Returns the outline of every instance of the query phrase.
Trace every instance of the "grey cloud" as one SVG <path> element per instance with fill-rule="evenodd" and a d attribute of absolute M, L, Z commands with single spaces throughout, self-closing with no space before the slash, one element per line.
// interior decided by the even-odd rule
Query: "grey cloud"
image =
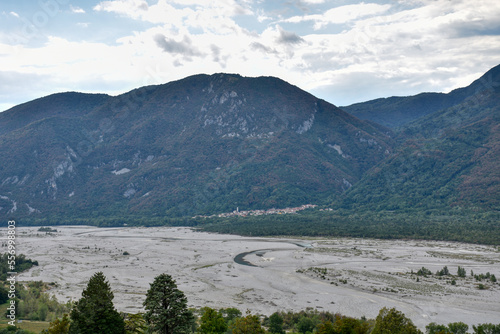
<path fill-rule="evenodd" d="M 254 50 L 261 51 L 265 53 L 272 54 L 278 53 L 273 49 L 262 44 L 257 42 L 254 42 L 250 44 L 250 47 Z"/>
<path fill-rule="evenodd" d="M 212 53 L 214 63 L 215 62 L 219 62 L 220 60 L 220 53 L 221 49 L 217 46 L 213 44 L 210 46 Z"/>
<path fill-rule="evenodd" d="M 440 30 L 446 31 L 448 35 L 453 38 L 460 38 L 477 36 L 488 35 L 492 35 L 496 36 L 500 35 L 500 22 L 492 21 L 456 21 L 447 25 L 443 25 Z"/>
<path fill-rule="evenodd" d="M 150 8 L 149 7 L 147 2 L 144 2 L 142 3 L 137 7 L 141 10 L 146 11 Z"/>
<path fill-rule="evenodd" d="M 183 40 L 179 42 L 171 38 L 168 38 L 161 34 L 159 34 L 154 37 L 154 39 L 157 45 L 167 53 L 175 54 L 179 54 L 187 57 L 198 56 L 204 55 L 193 46 L 191 41 L 188 36 L 184 36 Z"/>
<path fill-rule="evenodd" d="M 221 56 L 221 48 L 214 44 L 213 43 L 210 47 L 210 48 L 212 52 L 212 59 L 213 61 L 218 63 L 224 68 L 226 67 L 227 59 L 230 57 L 228 56 Z"/>
<path fill-rule="evenodd" d="M 293 32 L 289 32 L 284 30 L 281 28 L 279 28 L 280 35 L 277 40 L 278 43 L 283 44 L 298 44 L 304 42 L 304 39 L 303 39 L 299 36 Z"/>

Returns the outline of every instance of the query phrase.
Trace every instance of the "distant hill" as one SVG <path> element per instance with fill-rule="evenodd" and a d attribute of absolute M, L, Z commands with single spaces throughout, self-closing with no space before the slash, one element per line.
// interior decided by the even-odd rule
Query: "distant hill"
<path fill-rule="evenodd" d="M 194 76 L 162 85 L 143 87 L 117 97 L 72 93 L 56 94 L 17 106 L 0 114 L 0 217 L 51 218 L 64 222 L 78 216 L 89 219 L 103 217 L 178 217 L 231 211 L 235 209 L 256 209 L 293 206 L 309 203 L 325 204 L 332 195 L 339 195 L 361 179 L 365 172 L 391 155 L 395 143 L 388 130 L 361 120 L 279 79 L 271 77 L 249 78 L 228 74 Z"/>
<path fill-rule="evenodd" d="M 467 87 L 454 90 L 448 94 L 438 93 L 422 93 L 414 96 L 381 98 L 369 101 L 341 107 L 344 110 L 363 120 L 369 120 L 393 129 L 401 127 L 424 116 L 428 115 L 440 110 L 446 109 L 461 103 L 468 98 L 482 91 L 492 89 L 494 84 L 498 82 L 500 70 L 500 65 L 498 65 Z"/>

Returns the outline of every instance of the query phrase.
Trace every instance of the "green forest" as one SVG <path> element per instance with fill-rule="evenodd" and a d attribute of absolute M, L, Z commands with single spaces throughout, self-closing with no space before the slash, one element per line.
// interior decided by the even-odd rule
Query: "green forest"
<path fill-rule="evenodd" d="M 182 226 L 193 227 L 209 232 L 244 235 L 249 236 L 281 236 L 344 237 L 391 239 L 401 239 L 440 240 L 492 245 L 500 245 L 500 213 L 492 212 L 485 212 L 453 208 L 447 210 L 429 210 L 423 211 L 410 209 L 394 211 L 355 211 L 339 208 L 318 207 L 314 209 L 308 209 L 295 214 L 250 216 L 246 217 L 192 217 L 176 218 L 133 216 L 121 217 L 106 217 L 82 219 L 54 218 L 23 220 L 23 226 L 86 225 L 102 227 L 143 226 L 149 227 L 156 226 Z"/>
<path fill-rule="evenodd" d="M 409 210 L 407 212 L 351 213 L 342 210 L 332 211 L 322 211 L 309 209 L 297 214 L 218 218 L 201 218 L 192 221 L 192 225 L 209 232 L 227 233 L 251 236 L 276 236 L 280 235 L 324 237 L 328 236 L 339 237 L 373 238 L 386 239 L 407 239 L 442 240 L 495 245 L 500 245 L 499 214 L 491 214 L 471 213 L 467 216 L 456 215 L 452 212 L 431 213 L 413 212 Z"/>

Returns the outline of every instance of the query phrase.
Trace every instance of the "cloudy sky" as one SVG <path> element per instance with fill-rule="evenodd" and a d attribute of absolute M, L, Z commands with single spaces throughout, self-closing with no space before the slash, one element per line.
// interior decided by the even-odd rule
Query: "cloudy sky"
<path fill-rule="evenodd" d="M 338 106 L 380 97 L 415 94 L 424 91 L 446 92 L 466 85 L 500 62 L 500 0 L 368 0 L 363 2 L 347 0 L 162 0 L 2 0 L 0 4 L 0 110 L 56 92 L 73 91 L 119 94 L 144 85 L 164 83 L 198 73 L 210 74 L 219 72 L 238 73 L 245 76 L 277 76 Z"/>

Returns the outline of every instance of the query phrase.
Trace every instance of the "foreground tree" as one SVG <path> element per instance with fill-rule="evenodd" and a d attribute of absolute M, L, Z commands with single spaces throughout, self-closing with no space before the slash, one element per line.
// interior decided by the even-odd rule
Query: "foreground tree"
<path fill-rule="evenodd" d="M 451 333 L 456 334 L 467 334 L 468 332 L 469 326 L 466 324 L 462 322 L 456 322 L 454 323 L 449 323 L 448 325 L 448 329 Z"/>
<path fill-rule="evenodd" d="M 182 291 L 178 290 L 175 280 L 169 275 L 165 274 L 157 276 L 147 292 L 144 304 L 146 311 L 144 318 L 149 325 L 150 330 L 162 334 L 174 334 L 189 333 L 194 319 L 193 313 L 187 309 L 187 299 Z"/>
<path fill-rule="evenodd" d="M 142 314 L 138 313 L 140 314 L 127 314 L 124 319 L 125 323 L 125 330 L 126 334 L 143 334 L 147 332 L 147 326 Z"/>
<path fill-rule="evenodd" d="M 230 324 L 236 320 L 236 319 L 241 317 L 242 315 L 241 311 L 235 308 L 228 308 L 224 309 L 221 309 L 220 312 L 223 316 L 227 324 Z"/>
<path fill-rule="evenodd" d="M 411 320 L 405 316 L 402 312 L 398 311 L 394 308 L 388 309 L 384 307 L 380 311 L 376 319 L 375 325 L 372 334 L 421 334 L 422 332 L 418 330 Z"/>
<path fill-rule="evenodd" d="M 334 328 L 332 322 L 328 321 L 327 321 L 325 322 L 324 322 L 319 325 L 318 324 L 317 333 L 320 334 L 337 334 L 337 333 Z"/>
<path fill-rule="evenodd" d="M 265 330 L 261 326 L 261 325 L 258 315 L 251 315 L 249 310 L 246 317 L 238 318 L 231 327 L 232 334 L 264 334 Z"/>
<path fill-rule="evenodd" d="M 224 318 L 221 313 L 209 307 L 205 307 L 203 310 L 203 315 L 201 316 L 200 323 L 198 330 L 199 333 L 209 334 L 224 333 L 226 332 L 228 327 Z"/>
<path fill-rule="evenodd" d="M 67 314 L 64 314 L 62 319 L 57 319 L 50 323 L 49 328 L 45 330 L 42 331 L 41 334 L 68 334 L 70 325 L 70 320 Z"/>
<path fill-rule="evenodd" d="M 270 316 L 269 321 L 270 325 L 269 326 L 269 332 L 275 334 L 284 334 L 285 332 L 283 329 L 283 325 L 284 321 L 280 314 L 276 312 Z"/>
<path fill-rule="evenodd" d="M 302 316 L 299 320 L 297 324 L 297 329 L 299 332 L 300 333 L 305 334 L 309 332 L 311 332 L 315 329 L 316 325 L 314 321 L 314 320 L 309 317 L 305 316 Z"/>
<path fill-rule="evenodd" d="M 500 324 L 496 325 L 489 323 L 484 323 L 486 324 L 481 324 L 477 326 L 473 326 L 474 334 L 500 334 Z"/>
<path fill-rule="evenodd" d="M 444 325 L 438 324 L 434 322 L 432 322 L 426 326 L 426 334 L 449 334 L 448 327 Z"/>
<path fill-rule="evenodd" d="M 366 334 L 370 332 L 370 328 L 369 324 L 358 319 L 347 317 L 338 317 L 333 327 L 334 327 L 335 333 L 350 334 Z"/>
<path fill-rule="evenodd" d="M 114 296 L 106 279 L 102 272 L 98 272 L 91 277 L 87 286 L 82 293 L 82 298 L 76 302 L 70 314 L 71 324 L 69 330 L 69 334 L 93 334 L 97 333 L 118 334 L 125 334 L 124 324 L 124 320 L 114 307 L 113 300 Z"/>

